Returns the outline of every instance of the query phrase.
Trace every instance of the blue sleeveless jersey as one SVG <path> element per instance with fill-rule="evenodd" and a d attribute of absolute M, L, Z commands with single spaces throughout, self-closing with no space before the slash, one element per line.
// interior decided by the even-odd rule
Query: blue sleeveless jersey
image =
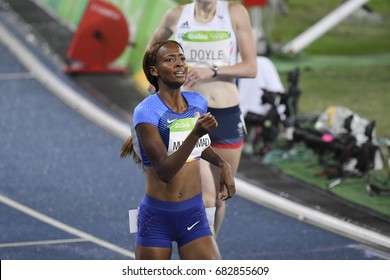
<path fill-rule="evenodd" d="M 180 114 L 173 111 L 166 105 L 157 93 L 150 95 L 137 105 L 134 111 L 133 118 L 134 127 L 135 129 L 139 123 L 148 123 L 156 126 L 167 149 L 167 155 L 174 153 L 180 146 L 195 125 L 197 118 L 207 112 L 207 101 L 203 96 L 196 92 L 182 92 L 182 95 L 186 101 L 188 106 L 187 110 L 183 113 Z M 199 140 L 187 161 L 199 160 L 202 151 L 210 145 L 210 139 L 208 135 L 205 135 Z M 144 166 L 149 168 L 151 164 L 134 129 L 133 131 L 134 148 L 136 152 L 141 159 Z"/>

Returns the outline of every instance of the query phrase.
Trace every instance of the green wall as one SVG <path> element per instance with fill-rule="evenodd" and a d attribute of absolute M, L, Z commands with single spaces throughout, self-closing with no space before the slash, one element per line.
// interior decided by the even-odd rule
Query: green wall
<path fill-rule="evenodd" d="M 130 37 L 132 44 L 128 46 L 121 56 L 117 59 L 116 64 L 127 66 L 130 74 L 140 89 L 146 90 L 148 84 L 142 72 L 142 60 L 146 45 L 151 35 L 159 24 L 165 12 L 171 7 L 178 4 L 173 0 L 105 0 L 113 4 L 121 10 L 125 16 L 129 25 Z M 47 5 L 76 30 L 82 18 L 85 8 L 90 0 L 39 0 L 43 3 Z"/>

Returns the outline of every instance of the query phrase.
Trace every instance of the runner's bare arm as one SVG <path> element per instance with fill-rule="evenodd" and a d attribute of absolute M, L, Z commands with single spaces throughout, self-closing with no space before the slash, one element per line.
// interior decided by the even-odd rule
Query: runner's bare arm
<path fill-rule="evenodd" d="M 181 6 L 177 6 L 170 9 L 166 12 L 162 19 L 160 24 L 152 35 L 147 45 L 147 48 L 153 43 L 157 41 L 169 39 L 172 34 L 174 33 L 176 25 L 181 13 L 182 8 Z"/>
<path fill-rule="evenodd" d="M 203 151 L 202 155 L 202 159 L 203 159 L 220 168 L 220 192 L 222 200 L 226 200 L 230 198 L 234 195 L 236 191 L 234 177 L 233 177 L 230 164 L 222 158 L 216 153 L 212 147 L 209 147 Z M 227 192 L 226 194 L 225 187 Z"/>

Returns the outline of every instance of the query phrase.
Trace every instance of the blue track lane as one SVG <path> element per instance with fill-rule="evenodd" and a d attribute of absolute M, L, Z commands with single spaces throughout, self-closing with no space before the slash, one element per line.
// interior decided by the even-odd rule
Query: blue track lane
<path fill-rule="evenodd" d="M 129 235 L 128 209 L 136 208 L 143 194 L 144 178 L 141 170 L 129 159 L 121 160 L 119 154 L 122 141 L 88 121 L 63 103 L 32 77 L 0 42 L 0 195 L 17 202 L 72 228 L 129 251 L 134 251 L 134 235 Z M 301 259 L 331 259 L 335 260 L 350 259 L 382 259 L 369 248 L 355 241 L 284 215 L 236 196 L 228 202 L 226 217 L 218 242 L 224 259 L 273 259 L 278 260 Z M 57 228 L 52 224 L 35 218 L 10 205 L 0 203 L 0 259 L 129 259 L 129 257 L 63 229 Z M 172 258 L 178 259 L 176 248 Z M 55 65 L 47 65 L 54 69 Z"/>

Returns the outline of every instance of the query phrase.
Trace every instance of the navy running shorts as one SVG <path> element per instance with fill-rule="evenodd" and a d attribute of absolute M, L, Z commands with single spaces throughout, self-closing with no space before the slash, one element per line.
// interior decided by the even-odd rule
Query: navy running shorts
<path fill-rule="evenodd" d="M 212 147 L 220 148 L 233 149 L 238 148 L 242 146 L 244 141 L 245 125 L 241 115 L 241 111 L 238 105 L 237 106 L 226 108 L 208 108 L 208 112 L 210 112 L 216 119 L 218 123 L 218 127 L 209 133 L 210 138 Z"/>

